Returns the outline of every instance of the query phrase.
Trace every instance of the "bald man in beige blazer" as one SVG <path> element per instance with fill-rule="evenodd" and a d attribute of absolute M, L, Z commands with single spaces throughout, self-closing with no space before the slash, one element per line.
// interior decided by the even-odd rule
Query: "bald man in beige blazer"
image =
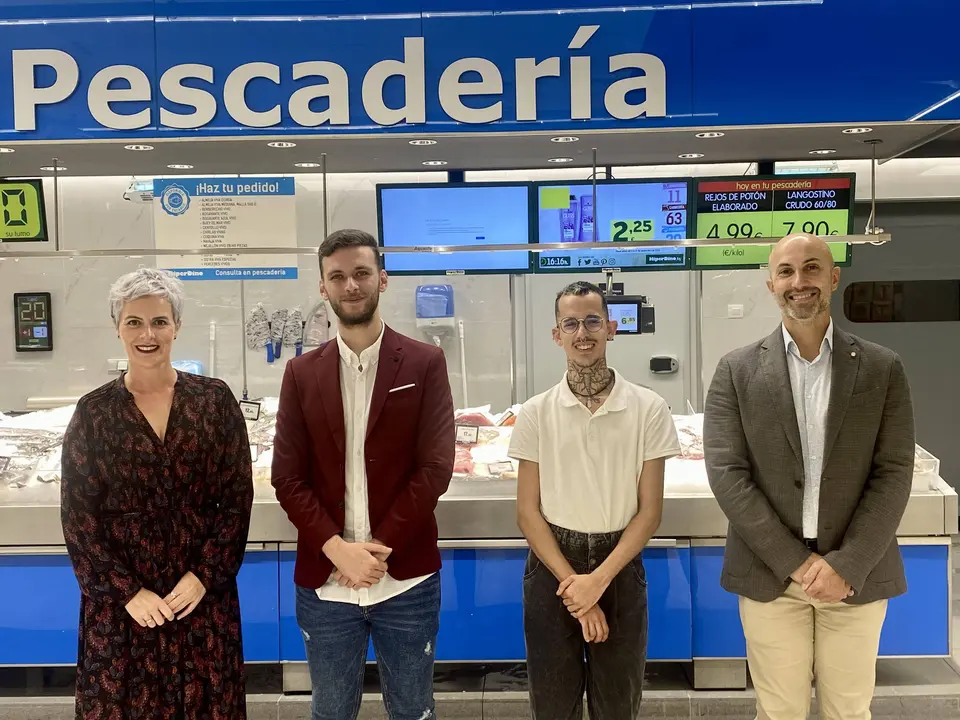
<path fill-rule="evenodd" d="M 879 642 L 888 599 L 907 591 L 896 533 L 911 491 L 915 444 L 912 402 L 903 366 L 895 352 L 835 329 L 830 314 L 831 295 L 838 288 L 839 274 L 826 243 L 811 235 L 792 235 L 778 242 L 771 255 L 768 287 L 782 310 L 782 324 L 767 338 L 728 354 L 720 361 L 706 399 L 704 422 L 705 458 L 710 485 L 729 523 L 721 584 L 740 597 L 740 612 L 747 643 L 748 663 L 757 698 L 757 716 L 762 720 L 806 720 L 811 705 L 811 681 L 815 678 L 821 720 L 869 720 Z"/>

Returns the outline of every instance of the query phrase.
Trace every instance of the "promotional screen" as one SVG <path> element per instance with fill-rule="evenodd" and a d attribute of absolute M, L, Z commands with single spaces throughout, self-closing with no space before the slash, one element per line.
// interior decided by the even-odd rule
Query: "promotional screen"
<path fill-rule="evenodd" d="M 746 177 L 716 178 L 697 182 L 697 237 L 714 239 L 767 237 L 778 238 L 797 232 L 811 233 L 826 239 L 832 236 L 849 234 L 852 230 L 852 205 L 854 197 L 854 175 L 827 174 L 823 175 L 779 176 L 774 178 Z M 696 247 L 694 266 L 698 268 L 766 265 L 773 245 L 736 246 Z M 828 243 L 837 264 L 849 263 L 849 248 L 847 243 Z"/>
<path fill-rule="evenodd" d="M 613 242 L 636 243 L 637 249 L 612 248 L 608 250 L 557 250 L 538 253 L 535 266 L 538 271 L 615 268 L 628 269 L 647 269 L 657 267 L 684 267 L 686 263 L 686 249 L 665 247 L 643 248 L 643 242 L 653 240 L 686 240 L 688 211 L 687 200 L 688 183 L 684 181 L 645 181 L 618 183 L 598 183 L 596 189 L 596 208 L 594 208 L 593 187 L 591 183 L 575 185 L 542 185 L 538 187 L 538 243 Z"/>
<path fill-rule="evenodd" d="M 493 186 L 409 186 L 393 187 L 386 185 L 378 187 L 380 206 L 380 242 L 383 247 L 493 245 L 525 244 L 529 242 L 529 187 L 525 185 Z M 524 272 L 529 270 L 529 251 L 504 251 L 500 252 L 404 253 L 385 253 L 385 267 L 388 272 L 419 274 L 465 271 L 470 272 Z"/>

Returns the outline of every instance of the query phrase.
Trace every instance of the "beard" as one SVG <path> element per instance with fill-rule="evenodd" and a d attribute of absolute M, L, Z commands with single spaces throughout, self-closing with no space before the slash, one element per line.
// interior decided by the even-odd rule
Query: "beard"
<path fill-rule="evenodd" d="M 335 302 L 331 300 L 331 306 L 341 325 L 348 327 L 357 327 L 369 324 L 372 320 L 375 314 L 379 304 L 379 291 L 368 297 L 366 301 L 358 308 L 352 308 L 348 309 L 343 307 L 340 302 Z"/>
<path fill-rule="evenodd" d="M 830 295 L 825 293 L 818 288 L 808 288 L 799 292 L 807 292 L 814 289 L 818 294 L 815 302 L 802 305 L 797 305 L 793 303 L 786 297 L 788 293 L 784 293 L 778 297 L 778 303 L 783 312 L 792 319 L 797 321 L 804 322 L 812 321 L 829 310 L 831 300 Z M 791 290 L 789 294 L 795 293 Z"/>

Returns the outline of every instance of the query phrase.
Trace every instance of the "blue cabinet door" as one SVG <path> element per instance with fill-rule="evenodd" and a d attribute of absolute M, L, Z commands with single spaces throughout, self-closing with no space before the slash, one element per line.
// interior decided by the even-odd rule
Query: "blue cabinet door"
<path fill-rule="evenodd" d="M 246 662 L 280 662 L 279 587 L 279 549 L 249 551 L 245 553 L 243 564 L 237 578 L 241 610 L 244 658 Z"/>
<path fill-rule="evenodd" d="M 950 616 L 952 611 L 949 581 L 952 570 L 948 545 L 939 545 L 901 545 L 900 550 L 903 557 L 908 588 L 906 594 L 890 600 L 880 642 L 880 656 L 950 656 Z"/>
<path fill-rule="evenodd" d="M 0 594 L 0 665 L 75 665 L 77 658 L 80 593 L 69 558 L 65 553 L 46 555 L 0 555 L 0 585 L 9 591 Z"/>
<path fill-rule="evenodd" d="M 746 658 L 746 650 L 739 610 L 739 602 L 737 596 L 727 592 L 720 585 L 724 546 L 696 546 L 692 549 L 693 658 Z"/>
<path fill-rule="evenodd" d="M 306 662 L 304 642 L 296 620 L 296 589 L 293 580 L 296 556 L 296 552 L 281 550 L 280 555 L 279 582 L 280 582 L 279 595 L 280 657 L 282 662 Z"/>

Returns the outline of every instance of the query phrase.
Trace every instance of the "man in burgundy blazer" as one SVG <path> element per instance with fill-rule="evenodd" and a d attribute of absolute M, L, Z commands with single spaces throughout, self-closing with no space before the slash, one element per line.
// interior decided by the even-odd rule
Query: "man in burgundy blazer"
<path fill-rule="evenodd" d="M 376 240 L 363 231 L 344 230 L 333 233 L 320 247 L 321 291 L 339 319 L 339 335 L 316 350 L 288 362 L 282 382 L 271 476 L 279 502 L 298 531 L 298 549 L 294 578 L 297 589 L 297 616 L 305 641 L 313 688 L 312 720 L 352 720 L 358 716 L 368 640 L 372 637 L 379 667 L 384 700 L 390 719 L 434 718 L 433 666 L 440 605 L 438 531 L 434 510 L 451 479 L 455 449 L 454 408 L 442 350 L 403 336 L 385 326 L 379 315 L 379 295 L 388 285 Z"/>

